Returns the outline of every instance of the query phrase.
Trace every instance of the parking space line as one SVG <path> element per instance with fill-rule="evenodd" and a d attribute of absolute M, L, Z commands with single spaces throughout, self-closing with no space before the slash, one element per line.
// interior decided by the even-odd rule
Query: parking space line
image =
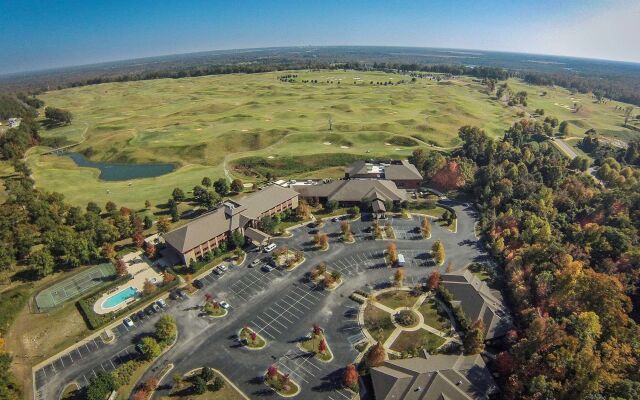
<path fill-rule="evenodd" d="M 283 318 L 288 322 L 291 324 L 293 324 L 293 321 L 290 320 L 283 314 L 288 311 L 285 310 L 284 312 L 280 313 L 278 317 L 275 318 L 277 318 L 281 316 Z M 278 314 L 278 311 L 275 310 L 274 311 L 272 307 L 268 309 L 270 310 L 265 311 L 265 314 L 267 311 L 271 311 L 275 313 L 276 314 Z M 269 313 L 268 315 L 273 318 Z"/>

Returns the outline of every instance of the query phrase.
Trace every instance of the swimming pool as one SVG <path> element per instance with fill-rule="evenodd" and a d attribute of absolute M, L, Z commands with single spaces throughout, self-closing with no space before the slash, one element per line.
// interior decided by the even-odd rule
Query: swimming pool
<path fill-rule="evenodd" d="M 139 291 L 135 288 L 131 287 L 127 287 L 129 288 L 124 289 L 109 297 L 102 303 L 102 308 L 106 309 L 115 307 L 119 305 L 129 299 L 138 295 Z"/>

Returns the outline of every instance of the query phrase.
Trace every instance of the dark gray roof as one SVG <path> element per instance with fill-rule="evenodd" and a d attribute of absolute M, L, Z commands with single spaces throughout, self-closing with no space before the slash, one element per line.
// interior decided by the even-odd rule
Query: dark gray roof
<path fill-rule="evenodd" d="M 386 361 L 382 366 L 371 369 L 371 376 L 376 400 L 419 400 L 458 399 L 464 400 L 483 399 L 495 389 L 495 384 L 480 355 L 465 356 L 461 355 L 434 355 L 427 358 L 413 358 L 400 360 Z"/>
<path fill-rule="evenodd" d="M 514 326 L 503 298 L 499 291 L 489 288 L 487 284 L 468 270 L 455 272 L 442 275 L 442 284 L 452 295 L 454 300 L 451 302 L 455 306 L 460 306 L 467 318 L 472 322 L 479 320 L 483 321 L 485 328 L 485 339 L 491 339 L 503 336 Z"/>
<path fill-rule="evenodd" d="M 224 233 L 244 227 L 248 222 L 259 218 L 261 214 L 299 195 L 296 191 L 276 185 L 272 185 L 242 199 L 235 201 L 228 201 L 221 207 L 211 212 L 207 213 L 176 229 L 163 235 L 165 241 L 177 250 L 184 253 L 209 240 Z"/>
<path fill-rule="evenodd" d="M 341 180 L 315 185 L 295 185 L 291 187 L 299 192 L 301 196 L 309 198 L 326 198 L 329 200 L 353 202 L 379 199 L 385 201 L 403 201 L 407 199 L 407 192 L 403 189 L 399 189 L 392 181 L 386 180 L 357 179 Z"/>
<path fill-rule="evenodd" d="M 385 179 L 392 180 L 421 180 L 424 178 L 422 176 L 415 166 L 406 160 L 402 160 L 400 164 L 392 164 L 385 167 L 384 171 L 384 175 Z"/>

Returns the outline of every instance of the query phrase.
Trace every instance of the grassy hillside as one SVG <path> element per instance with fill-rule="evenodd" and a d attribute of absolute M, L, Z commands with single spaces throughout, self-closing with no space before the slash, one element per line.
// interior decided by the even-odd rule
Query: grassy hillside
<path fill-rule="evenodd" d="M 214 76 L 95 85 L 50 92 L 41 96 L 47 105 L 68 109 L 76 116 L 71 126 L 41 132 L 46 141 L 61 143 L 82 142 L 76 149 L 88 155 L 92 160 L 118 162 L 172 162 L 180 166 L 176 171 L 162 177 L 123 182 L 105 182 L 98 180 L 98 170 L 77 167 L 67 158 L 55 156 L 35 156 L 37 148 L 28 159 L 38 186 L 63 192 L 70 202 L 83 205 L 92 200 L 103 203 L 110 199 L 120 204 L 139 207 L 148 199 L 155 203 L 166 200 L 174 186 L 190 189 L 205 176 L 222 177 L 225 159 L 231 173 L 250 180 L 257 171 L 247 170 L 246 165 L 264 165 L 288 165 L 283 175 L 310 176 L 309 162 L 299 162 L 300 168 L 293 168 L 290 164 L 315 154 L 334 154 L 326 159 L 335 160 L 338 154 L 400 157 L 408 155 L 414 148 L 436 146 L 448 148 L 458 145 L 457 131 L 460 126 L 468 124 L 480 126 L 493 136 L 498 136 L 516 119 L 520 108 L 509 107 L 489 97 L 481 84 L 469 78 L 443 82 L 420 79 L 413 84 L 408 76 L 378 72 L 336 71 L 298 72 L 294 83 L 282 82 L 277 78 L 284 73 Z M 593 104 L 588 95 L 572 95 L 564 89 L 545 89 L 548 95 L 540 96 L 541 88 L 511 81 L 512 88 L 529 92 L 529 111 L 542 107 L 552 116 L 573 121 L 573 132 L 581 133 L 590 126 L 618 137 L 628 137 L 629 131 L 620 127 L 623 114 L 614 110 L 614 104 Z M 571 97 L 578 98 L 585 105 L 580 113 L 574 113 L 553 103 L 572 105 Z M 312 167 L 323 169 L 322 176 L 336 176 L 335 163 L 318 163 Z M 383 86 L 376 82 L 396 83 L 403 78 L 407 83 Z M 319 83 L 302 83 L 315 79 Z"/>

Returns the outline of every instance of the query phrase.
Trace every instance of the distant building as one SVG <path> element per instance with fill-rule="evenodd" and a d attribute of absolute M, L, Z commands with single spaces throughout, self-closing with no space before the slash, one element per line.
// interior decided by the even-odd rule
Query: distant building
<path fill-rule="evenodd" d="M 402 160 L 398 162 L 386 163 L 370 163 L 363 161 L 356 161 L 345 168 L 345 179 L 378 179 L 393 181 L 399 189 L 415 190 L 419 188 L 423 180 L 422 176 L 415 166 L 406 160 Z"/>
<path fill-rule="evenodd" d="M 398 188 L 394 182 L 386 180 L 360 179 L 350 179 L 348 180 L 341 180 L 313 185 L 291 185 L 291 188 L 297 191 L 300 195 L 300 197 L 313 204 L 318 203 L 325 203 L 328 201 L 334 201 L 343 206 L 349 206 L 354 205 L 361 206 L 365 205 L 371 208 L 375 215 L 382 216 L 387 211 L 385 203 L 399 203 L 407 200 L 408 196 L 406 190 Z"/>
<path fill-rule="evenodd" d="M 15 128 L 20 126 L 21 122 L 21 118 L 9 118 L 7 121 L 7 126 L 10 128 Z"/>
<path fill-rule="evenodd" d="M 375 400 L 467 400 L 486 399 L 496 391 L 495 383 L 481 356 L 477 355 L 466 356 L 460 355 L 446 355 L 442 354 L 429 356 L 428 358 L 415 358 L 387 361 L 381 366 L 370 369 L 373 386 Z"/>
<path fill-rule="evenodd" d="M 452 305 L 460 307 L 467 318 L 471 322 L 482 320 L 485 328 L 485 340 L 490 341 L 505 336 L 509 330 L 513 328 L 513 323 L 501 293 L 497 290 L 491 289 L 486 283 L 467 269 L 464 270 L 445 274 L 441 276 L 441 285 L 449 291 L 453 298 Z"/>
<path fill-rule="evenodd" d="M 298 205 L 298 193 L 290 189 L 275 185 L 271 185 L 242 199 L 235 201 L 226 201 L 220 208 L 205 214 L 178 228 L 163 235 L 165 241 L 170 248 L 174 250 L 185 264 L 189 264 L 193 260 L 197 259 L 216 248 L 230 237 L 233 232 L 239 231 L 257 245 L 263 245 L 270 239 L 269 235 L 256 229 L 261 218 L 274 215 L 288 209 L 295 209 Z"/>

